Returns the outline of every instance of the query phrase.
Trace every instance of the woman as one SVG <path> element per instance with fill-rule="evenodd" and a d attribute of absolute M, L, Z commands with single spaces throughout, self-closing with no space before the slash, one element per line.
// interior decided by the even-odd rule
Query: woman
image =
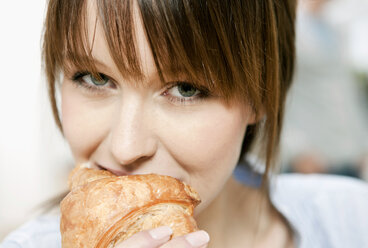
<path fill-rule="evenodd" d="M 88 162 L 96 169 L 107 170 L 117 175 L 157 173 L 175 177 L 193 186 L 201 196 L 202 202 L 196 209 L 195 217 L 201 230 L 169 241 L 170 228 L 163 227 L 138 233 L 116 246 L 125 248 L 142 247 L 148 248 L 161 247 L 346 247 L 348 246 L 333 246 L 339 239 L 331 241 L 333 229 L 312 229 L 309 220 L 313 220 L 320 212 L 303 212 L 307 202 L 314 202 L 311 184 L 327 181 L 326 190 L 322 186 L 320 197 L 331 191 L 331 185 L 347 187 L 357 194 L 368 191 L 366 185 L 341 179 L 302 178 L 291 176 L 283 178 L 276 189 L 270 181 L 275 169 L 275 160 L 282 122 L 285 96 L 290 84 L 293 70 L 295 2 L 282 0 L 242 1 L 199 0 L 191 1 L 104 0 L 72 1 L 50 0 L 45 24 L 44 59 L 50 95 L 56 122 L 70 146 L 76 164 Z M 60 247 L 59 218 L 35 220 L 10 236 L 1 247 L 32 247 Z M 231 176 L 237 164 L 246 164 L 241 171 L 248 170 L 252 167 L 246 157 L 251 152 L 265 159 L 261 187 L 241 184 Z M 60 113 L 55 97 L 60 77 L 61 109 Z M 326 224 L 329 216 L 319 216 L 321 225 Z M 33 237 L 20 240 L 19 233 Z M 363 236 L 356 244 L 364 244 Z M 331 209 L 331 216 L 339 213 Z M 319 208 L 325 207 L 327 200 Z"/>

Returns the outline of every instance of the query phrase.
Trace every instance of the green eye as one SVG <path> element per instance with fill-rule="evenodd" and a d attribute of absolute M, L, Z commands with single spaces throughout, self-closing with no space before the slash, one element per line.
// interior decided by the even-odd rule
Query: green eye
<path fill-rule="evenodd" d="M 178 84 L 177 88 L 179 93 L 184 97 L 191 97 L 195 95 L 195 94 L 198 90 L 196 88 L 189 84 L 185 83 L 182 83 Z"/>
<path fill-rule="evenodd" d="M 102 86 L 108 83 L 109 79 L 103 74 L 100 74 L 101 80 L 97 80 L 95 77 L 90 74 L 89 74 L 84 77 L 90 77 L 91 82 L 97 86 Z"/>

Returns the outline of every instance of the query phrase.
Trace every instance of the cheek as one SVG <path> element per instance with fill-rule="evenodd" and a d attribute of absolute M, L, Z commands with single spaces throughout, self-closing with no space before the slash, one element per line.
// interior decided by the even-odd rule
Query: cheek
<path fill-rule="evenodd" d="M 221 105 L 216 105 L 210 108 L 205 111 L 193 113 L 188 113 L 187 116 L 179 115 L 165 127 L 167 139 L 167 146 L 175 156 L 181 159 L 184 165 L 188 166 L 190 170 L 198 171 L 212 169 L 219 165 L 227 164 L 237 160 L 237 156 L 240 152 L 241 144 L 245 131 L 246 125 L 246 121 L 242 116 L 240 110 L 234 109 L 228 109 Z"/>
<path fill-rule="evenodd" d="M 202 202 L 196 210 L 197 213 L 202 211 L 215 198 L 231 175 L 236 164 L 240 153 L 242 141 L 244 136 L 247 124 L 247 119 L 243 117 L 240 110 L 236 109 L 228 109 L 221 105 L 216 105 L 206 108 L 206 111 L 201 111 L 185 114 L 175 115 L 176 118 L 170 118 L 165 127 L 165 145 L 171 154 L 186 171 L 187 173 L 185 181 L 195 188 L 201 196 Z"/>
<path fill-rule="evenodd" d="M 82 96 L 75 89 L 70 83 L 63 83 L 62 90 L 62 103 L 61 107 L 63 132 L 77 163 L 86 160 L 98 144 L 101 139 L 108 130 L 108 125 L 110 116 L 109 112 L 109 108 L 102 108 L 94 102 Z"/>

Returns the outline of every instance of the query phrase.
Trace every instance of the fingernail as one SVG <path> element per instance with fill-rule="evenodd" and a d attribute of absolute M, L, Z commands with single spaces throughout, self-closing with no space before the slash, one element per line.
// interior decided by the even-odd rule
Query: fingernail
<path fill-rule="evenodd" d="M 171 235 L 173 232 L 171 228 L 167 226 L 163 226 L 156 228 L 149 231 L 150 236 L 154 239 L 159 240 Z"/>
<path fill-rule="evenodd" d="M 194 247 L 199 247 L 204 245 L 208 243 L 210 239 L 208 233 L 204 231 L 199 231 L 192 233 L 188 235 L 185 237 L 188 242 Z"/>

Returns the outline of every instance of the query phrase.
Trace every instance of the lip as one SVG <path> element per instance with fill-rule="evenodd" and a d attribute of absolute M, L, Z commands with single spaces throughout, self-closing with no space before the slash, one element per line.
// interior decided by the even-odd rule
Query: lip
<path fill-rule="evenodd" d="M 184 177 L 176 175 L 177 174 L 171 174 L 166 173 L 143 170 L 140 171 L 136 171 L 133 173 L 126 171 L 122 168 L 123 169 L 118 170 L 110 168 L 107 166 L 103 166 L 100 164 L 96 162 L 92 163 L 91 163 L 95 169 L 104 170 L 108 171 L 112 173 L 117 176 L 138 175 L 136 174 L 153 174 L 164 175 L 172 177 L 177 179 L 182 182 L 185 182 Z"/>
<path fill-rule="evenodd" d="M 96 164 L 98 168 L 98 169 L 105 170 L 106 170 L 112 173 L 117 176 L 124 176 L 132 174 L 130 173 L 129 173 L 123 170 L 118 170 L 112 169 L 108 167 L 102 166 L 100 164 Z"/>

